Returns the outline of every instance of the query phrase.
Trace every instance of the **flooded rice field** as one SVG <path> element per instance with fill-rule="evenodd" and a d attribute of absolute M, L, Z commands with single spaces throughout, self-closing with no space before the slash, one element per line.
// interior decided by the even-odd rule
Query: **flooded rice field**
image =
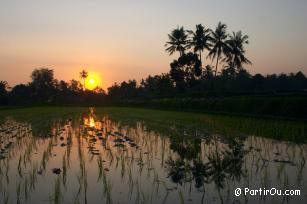
<path fill-rule="evenodd" d="M 307 147 L 305 142 L 281 141 L 253 134 L 248 134 L 238 131 L 220 132 L 218 126 L 188 129 L 183 125 L 169 125 L 165 128 L 159 128 L 160 124 L 156 122 L 136 119 L 132 123 L 128 123 L 104 113 L 96 113 L 93 108 L 88 111 L 78 114 L 64 116 L 59 119 L 50 121 L 48 127 L 42 128 L 25 120 L 20 121 L 14 117 L 4 117 L 0 127 L 0 203 L 117 203 L 298 203 L 307 203 L 307 169 L 306 165 Z M 244 195 L 236 197 L 234 193 L 237 187 L 255 189 L 264 188 L 269 189 L 273 187 L 280 190 L 291 189 L 300 189 L 300 196 Z M 173 124 L 168 121 L 160 121 L 160 123 Z M 306 134 L 303 129 L 302 135 Z"/>

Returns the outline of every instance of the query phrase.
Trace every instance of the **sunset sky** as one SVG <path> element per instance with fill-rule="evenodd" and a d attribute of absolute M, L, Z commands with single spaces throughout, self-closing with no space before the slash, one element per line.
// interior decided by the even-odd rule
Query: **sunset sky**
<path fill-rule="evenodd" d="M 247 56 L 253 62 L 252 66 L 247 67 L 251 73 L 259 72 L 264 74 L 268 73 L 295 72 L 300 70 L 307 74 L 307 0 L 221 0 L 217 1 L 201 0 L 120 0 L 116 1 L 90 0 L 1 0 L 0 5 L 0 80 L 7 80 L 11 86 L 17 83 L 24 83 L 30 81 L 30 73 L 34 68 L 47 67 L 54 69 L 56 78 L 67 80 L 74 78 L 79 79 L 79 72 L 83 69 L 100 74 L 104 89 L 114 83 L 133 78 L 138 80 L 149 75 L 158 74 L 169 71 L 169 62 L 178 56 L 169 56 L 165 51 L 164 45 L 167 40 L 167 35 L 172 29 L 182 25 L 188 29 L 194 29 L 195 24 L 201 23 L 214 29 L 218 21 L 222 21 L 228 25 L 229 32 L 241 30 L 250 37 L 250 44 L 247 48 Z M 208 59 L 205 63 L 211 63 Z"/>

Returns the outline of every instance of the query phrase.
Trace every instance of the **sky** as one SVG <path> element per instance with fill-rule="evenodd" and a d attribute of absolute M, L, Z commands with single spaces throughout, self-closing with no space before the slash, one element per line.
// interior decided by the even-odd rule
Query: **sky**
<path fill-rule="evenodd" d="M 16 84 L 29 82 L 32 69 L 46 67 L 54 69 L 56 79 L 69 80 L 73 78 L 79 79 L 79 72 L 83 69 L 99 74 L 102 80 L 101 87 L 106 88 L 114 83 L 133 78 L 139 80 L 145 76 L 169 72 L 169 63 L 179 55 L 169 56 L 165 51 L 164 45 L 167 40 L 167 35 L 170 31 L 178 26 L 183 26 L 187 29 L 194 29 L 196 24 L 200 23 L 214 29 L 219 20 L 227 24 L 229 32 L 241 30 L 249 36 L 250 45 L 246 46 L 248 57 L 254 64 L 247 67 L 250 72 L 263 74 L 296 72 L 300 70 L 307 75 L 307 0 L 301 0 L 180 0 L 39 0 L 0 0 L 0 80 L 6 80 L 12 86 Z M 205 64 L 210 64 L 212 60 L 206 59 Z"/>

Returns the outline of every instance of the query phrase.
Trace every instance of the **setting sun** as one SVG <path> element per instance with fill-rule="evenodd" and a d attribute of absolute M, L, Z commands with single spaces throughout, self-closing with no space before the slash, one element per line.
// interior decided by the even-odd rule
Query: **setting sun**
<path fill-rule="evenodd" d="M 85 81 L 85 85 L 86 89 L 92 90 L 99 86 L 101 86 L 101 81 L 99 75 L 95 73 L 90 73 L 92 72 L 88 73 L 88 76 Z"/>

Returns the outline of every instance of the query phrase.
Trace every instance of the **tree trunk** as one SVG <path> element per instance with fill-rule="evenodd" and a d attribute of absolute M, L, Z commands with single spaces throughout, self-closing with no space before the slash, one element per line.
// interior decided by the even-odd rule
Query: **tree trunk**
<path fill-rule="evenodd" d="M 202 64 L 201 51 L 200 49 L 199 54 L 201 64 L 202 66 Z"/>
<path fill-rule="evenodd" d="M 217 57 L 216 65 L 215 76 L 216 78 L 217 74 L 217 70 L 218 66 L 219 57 Z"/>

